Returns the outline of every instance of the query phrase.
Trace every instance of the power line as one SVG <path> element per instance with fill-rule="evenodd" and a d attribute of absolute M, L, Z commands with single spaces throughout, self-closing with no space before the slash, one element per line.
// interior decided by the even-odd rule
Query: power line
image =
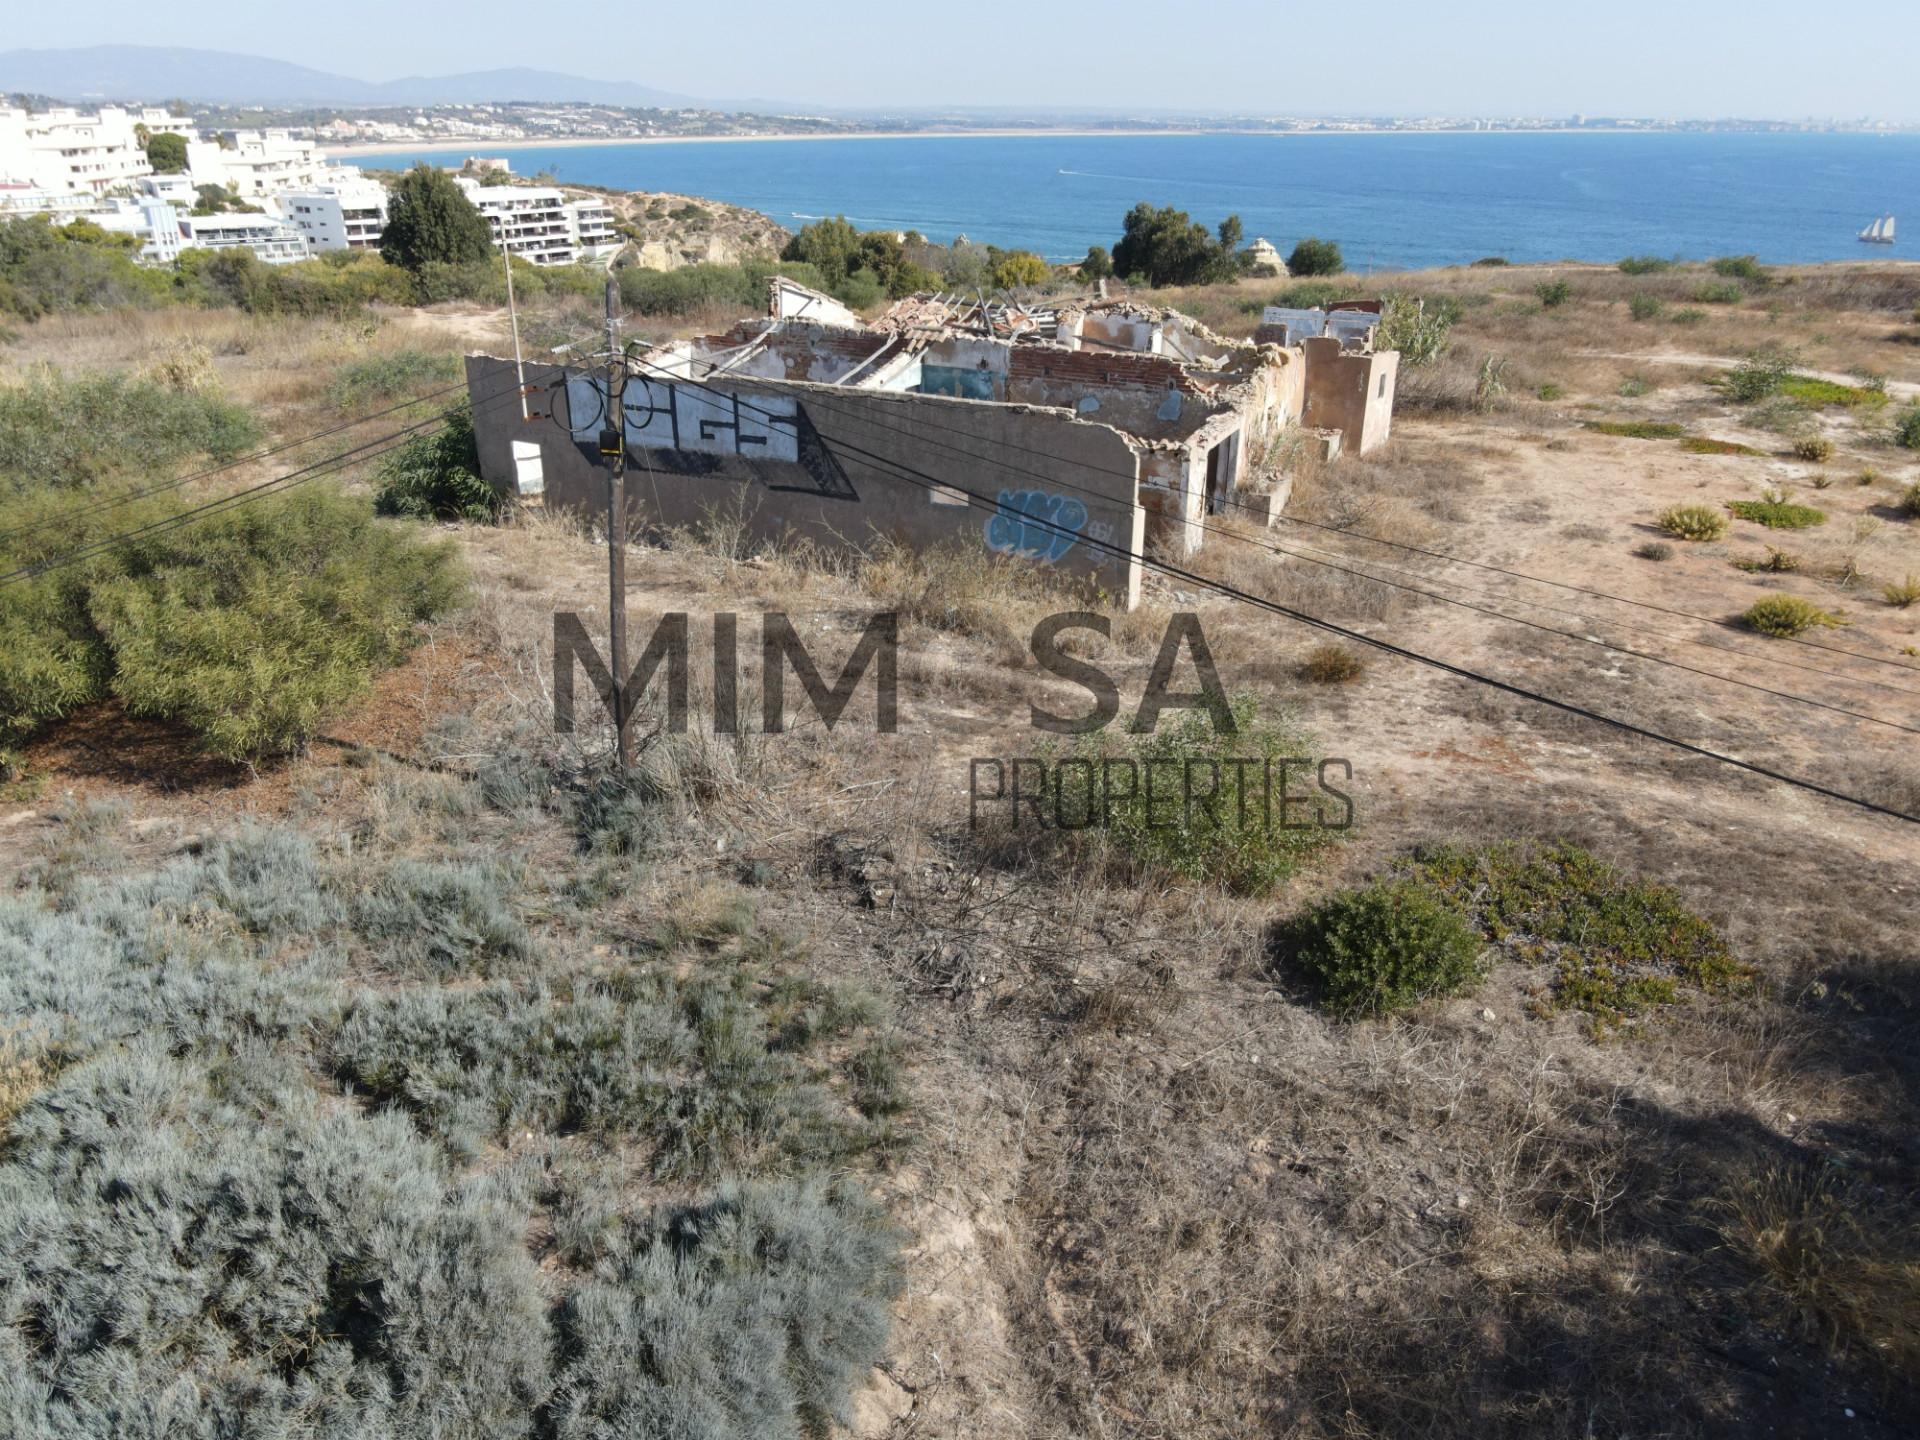
<path fill-rule="evenodd" d="M 1525 617 L 1512 614 L 1417 586 L 1409 585 L 1315 557 L 1310 553 L 1295 550 L 1199 522 L 1183 522 L 1205 531 L 1276 554 L 1286 555 L 1346 574 L 1417 594 L 1433 600 L 1499 618 L 1537 630 L 1705 678 L 1716 680 L 1778 699 L 1810 706 L 1907 733 L 1920 735 L 1920 729 L 1857 710 L 1694 666 L 1669 658 L 1613 643 L 1596 636 L 1584 635 L 1559 629 Z M 1013 473 L 1026 475 L 1052 485 L 1103 500 L 1112 498 L 1073 482 L 1022 467 L 1002 464 L 991 457 L 950 445 L 936 445 L 957 455 L 994 464 Z M 916 433 L 867 417 L 861 423 L 908 438 L 920 439 Z M 1794 668 L 1810 669 L 1829 678 L 1846 680 L 1853 678 L 1787 661 Z M 1900 687 L 1882 686 L 1911 694 Z M 1071 466 L 1076 462 L 1062 460 L 1062 464 Z M 1868 684 L 1882 685 L 1883 682 L 1861 681 Z M 1725 647 L 1706 646 L 1712 650 Z"/>
<path fill-rule="evenodd" d="M 1024 522 L 1223 595 L 1231 599 L 1472 682 L 1793 787 L 1901 821 L 1920 825 L 1920 817 L 1674 737 L 1369 635 L 1261 597 L 1218 580 L 1081 533 L 1037 516 L 1022 516 Z M 943 489 L 960 493 L 984 510 L 997 514 L 1000 503 L 964 486 L 935 478 L 901 462 L 834 438 L 814 427 L 830 452 L 836 446 L 867 461 L 871 465 L 934 493 Z M 643 359 L 637 360 L 663 378 L 713 391 L 702 382 L 670 374 Z M 769 419 L 779 418 L 736 395 L 728 397 Z"/>
<path fill-rule="evenodd" d="M 1643 609 L 1747 634 L 1738 622 L 1626 597 L 1406 543 L 1391 540 L 1282 512 L 1277 518 L 1284 523 L 1300 525 L 1443 561 L 1484 570 L 1527 583 L 1552 587 L 1635 608 Z M 1912 673 L 1920 673 L 1920 667 L 1890 657 L 1876 656 L 1804 637 L 1769 637 L 1769 642 L 1780 640 Z M 1056 465 L 1067 465 L 1116 478 L 1138 480 L 1133 474 L 1008 441 L 1002 448 L 1027 454 Z M 1678 642 L 1752 656 L 1752 652 L 1735 647 L 1709 645 L 1704 641 L 1673 637 Z M 964 437 L 970 433 L 923 416 L 918 424 Z M 1224 496 L 1216 502 L 1233 509 L 1265 514 L 1260 508 Z M 1814 673 L 1870 685 L 1881 683 L 1815 669 Z M 998 466 L 1018 473 L 1037 474 L 995 461 Z M 1767 663 L 1791 664 L 1775 655 Z"/>

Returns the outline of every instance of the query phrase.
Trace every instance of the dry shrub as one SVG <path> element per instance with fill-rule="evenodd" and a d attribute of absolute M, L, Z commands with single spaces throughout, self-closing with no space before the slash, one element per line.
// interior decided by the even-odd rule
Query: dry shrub
<path fill-rule="evenodd" d="M 1852 1193 L 1829 1172 L 1802 1167 L 1770 1170 L 1754 1178 L 1717 1203 L 1717 1229 L 1733 1253 L 1760 1275 L 1762 1285 L 1812 1339 L 1840 1351 L 1857 1351 L 1895 1379 L 1920 1382 L 1920 1240 L 1911 1223 L 1886 1217 L 1870 1196 Z"/>
<path fill-rule="evenodd" d="M 1310 682 L 1320 684 L 1344 684 L 1358 679 L 1365 672 L 1365 662 L 1359 654 L 1346 646 L 1335 644 L 1324 644 L 1315 647 L 1305 656 L 1299 668 L 1300 677 Z"/>
<path fill-rule="evenodd" d="M 855 578 L 881 609 L 897 611 L 905 621 L 933 630 L 976 636 L 1024 646 L 1035 625 L 1048 614 L 1085 604 L 1086 598 L 1060 583 L 1060 577 L 1035 565 L 956 546 L 917 550 L 890 539 L 881 539 L 855 562 Z"/>

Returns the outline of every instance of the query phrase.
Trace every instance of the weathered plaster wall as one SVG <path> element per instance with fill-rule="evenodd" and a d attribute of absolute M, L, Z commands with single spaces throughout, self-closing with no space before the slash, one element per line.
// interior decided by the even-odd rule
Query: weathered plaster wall
<path fill-rule="evenodd" d="M 1144 543 L 1145 513 L 1138 502 L 1137 452 L 1117 430 L 1054 411 L 863 388 L 726 376 L 709 387 L 634 377 L 626 394 L 630 520 L 635 530 L 692 525 L 737 506 L 751 535 L 765 539 L 806 538 L 830 550 L 861 546 L 882 534 L 919 548 L 960 542 L 1089 578 L 1131 607 L 1139 601 L 1140 565 L 1102 547 L 1138 555 Z M 550 364 L 525 367 L 539 418 L 529 424 L 497 397 L 512 394 L 513 361 L 475 355 L 466 361 L 482 475 L 498 488 L 513 488 L 513 442 L 538 443 L 548 508 L 596 509 L 605 505 L 606 473 L 594 448 L 601 402 L 594 387 Z"/>
<path fill-rule="evenodd" d="M 1339 341 L 1329 336 L 1306 340 L 1306 398 L 1303 421 L 1306 426 L 1338 430 L 1342 435 L 1344 450 L 1364 455 L 1389 439 L 1399 360 L 1398 352 L 1363 353 L 1343 352 Z"/>

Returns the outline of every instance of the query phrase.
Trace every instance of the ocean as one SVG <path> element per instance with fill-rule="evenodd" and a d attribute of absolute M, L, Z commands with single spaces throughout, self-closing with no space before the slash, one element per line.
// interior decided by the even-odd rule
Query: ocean
<path fill-rule="evenodd" d="M 1631 253 L 1690 259 L 1751 252 L 1770 262 L 1906 258 L 1920 245 L 1920 135 L 1570 132 L 1255 136 L 1239 135 L 975 136 L 500 147 L 476 143 L 476 153 L 507 155 L 522 176 L 548 170 L 563 181 L 700 195 L 760 210 L 792 229 L 824 215 L 843 214 L 863 229 L 915 229 L 942 243 L 960 235 L 1065 261 L 1118 238 L 1124 213 L 1138 200 L 1177 206 L 1210 226 L 1238 213 L 1248 240 L 1265 235 L 1284 253 L 1304 235 L 1336 240 L 1353 270 L 1427 267 L 1498 255 L 1514 261 L 1615 260 Z M 1895 247 L 1861 244 L 1856 233 L 1878 215 L 1892 212 L 1913 227 Z M 366 155 L 368 167 L 458 163 L 459 154 Z"/>

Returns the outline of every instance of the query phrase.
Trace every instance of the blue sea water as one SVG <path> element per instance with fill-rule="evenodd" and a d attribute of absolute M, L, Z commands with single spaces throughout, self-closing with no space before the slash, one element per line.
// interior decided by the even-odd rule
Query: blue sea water
<path fill-rule="evenodd" d="M 1750 252 L 1774 262 L 1911 257 L 1920 245 L 1920 135 L 1576 132 L 1419 134 L 972 136 L 473 149 L 507 154 L 522 176 L 549 170 L 563 181 L 700 195 L 761 210 L 792 229 L 822 215 L 844 214 L 862 228 L 915 229 L 943 243 L 957 235 L 1065 260 L 1117 239 L 1125 211 L 1140 199 L 1177 206 L 1210 225 L 1237 212 L 1248 237 L 1266 236 L 1284 253 L 1303 235 L 1337 240 L 1352 268 L 1416 268 L 1500 255 L 1515 261 L 1614 260 L 1632 253 L 1689 259 Z M 1894 248 L 1861 244 L 1856 233 L 1877 215 L 1890 211 L 1913 228 Z M 370 166 L 455 162 L 445 151 L 365 158 Z"/>

